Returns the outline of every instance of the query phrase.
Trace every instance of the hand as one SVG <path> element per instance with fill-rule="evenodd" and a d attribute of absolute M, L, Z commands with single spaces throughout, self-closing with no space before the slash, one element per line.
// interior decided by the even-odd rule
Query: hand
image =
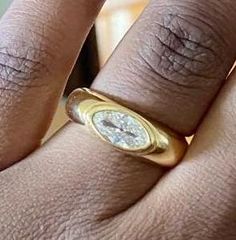
<path fill-rule="evenodd" d="M 46 1 L 16 0 L 0 22 L 0 127 L 0 165 L 3 170 L 0 175 L 0 239 L 62 239 L 153 240 L 162 239 L 181 240 L 185 239 L 208 240 L 225 240 L 236 239 L 236 141 L 235 109 L 236 99 L 236 73 L 232 72 L 228 80 L 223 84 L 236 58 L 236 6 L 234 0 L 217 1 L 191 0 L 153 0 L 122 42 L 93 84 L 93 88 L 104 93 L 130 108 L 161 122 L 184 136 L 196 133 L 196 136 L 183 162 L 174 169 L 169 170 L 120 153 L 90 135 L 85 128 L 77 124 L 69 123 L 61 131 L 42 147 L 38 147 L 49 125 L 66 81 L 83 42 L 102 4 L 103 0 L 50 0 Z"/>

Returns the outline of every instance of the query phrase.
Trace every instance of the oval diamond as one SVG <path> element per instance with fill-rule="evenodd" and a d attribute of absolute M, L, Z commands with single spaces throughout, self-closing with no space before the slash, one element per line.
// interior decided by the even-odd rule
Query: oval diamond
<path fill-rule="evenodd" d="M 150 143 L 150 139 L 148 133 L 145 129 L 140 122 L 130 115 L 121 112 L 110 110 L 105 110 L 97 112 L 93 115 L 92 120 L 93 124 L 96 129 L 106 140 L 114 145 L 119 148 L 127 150 L 138 150 L 148 146 Z"/>

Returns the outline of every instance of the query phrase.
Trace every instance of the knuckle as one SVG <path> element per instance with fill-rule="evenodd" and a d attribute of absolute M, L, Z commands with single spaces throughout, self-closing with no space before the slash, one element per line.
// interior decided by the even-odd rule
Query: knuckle
<path fill-rule="evenodd" d="M 184 88 L 191 88 L 196 89 L 200 88 L 206 89 L 215 84 L 219 84 L 219 70 L 217 73 L 217 68 L 222 64 L 221 55 L 219 52 L 222 48 L 222 41 L 216 32 L 204 21 L 196 16 L 189 16 L 171 8 L 171 13 L 168 12 L 168 9 L 160 14 L 151 25 L 143 39 L 144 47 L 138 51 L 139 56 L 141 60 L 147 68 L 158 77 L 158 84 L 170 85 L 174 84 L 182 90 Z"/>
<path fill-rule="evenodd" d="M 50 73 L 47 65 L 45 59 L 48 59 L 48 54 L 44 50 L 32 47 L 26 46 L 23 44 L 17 44 L 13 43 L 6 47 L 0 47 L 0 89 L 3 91 L 17 91 L 23 88 L 39 87 L 45 84 L 41 80 L 42 76 L 44 76 Z"/>

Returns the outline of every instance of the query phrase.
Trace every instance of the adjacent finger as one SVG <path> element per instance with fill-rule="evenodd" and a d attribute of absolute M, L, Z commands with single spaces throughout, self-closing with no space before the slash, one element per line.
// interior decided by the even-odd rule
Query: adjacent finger
<path fill-rule="evenodd" d="M 104 0 L 91 0 L 87 1 L 79 0 L 71 0 L 67 1 L 59 0 L 42 1 L 15 0 L 9 10 L 1 20 L 0 25 L 0 106 L 0 135 L 1 139 L 0 152 L 0 168 L 3 168 L 16 161 L 21 159 L 34 149 L 39 145 L 49 125 L 69 74 L 77 57 L 86 36 L 89 31 Z"/>

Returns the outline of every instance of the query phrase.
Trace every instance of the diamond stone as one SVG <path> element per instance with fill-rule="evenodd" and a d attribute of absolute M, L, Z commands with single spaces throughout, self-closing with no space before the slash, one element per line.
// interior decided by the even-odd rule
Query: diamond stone
<path fill-rule="evenodd" d="M 140 149 L 144 147 L 151 142 L 148 134 L 144 127 L 142 126 L 140 122 L 130 115 L 121 112 L 109 110 L 104 110 L 106 111 L 101 111 L 94 114 L 92 119 L 94 126 L 101 135 L 108 141 L 114 145 L 120 148 L 127 150 L 136 150 Z"/>

